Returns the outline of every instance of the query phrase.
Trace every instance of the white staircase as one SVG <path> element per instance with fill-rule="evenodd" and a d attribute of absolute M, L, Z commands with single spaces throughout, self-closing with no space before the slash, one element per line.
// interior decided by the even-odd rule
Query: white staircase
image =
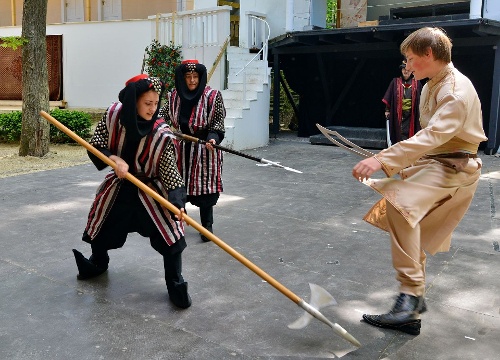
<path fill-rule="evenodd" d="M 269 140 L 269 118 L 270 96 L 270 69 L 265 59 L 260 61 L 258 57 L 252 61 L 256 54 L 250 53 L 248 49 L 236 47 L 227 47 L 227 57 L 229 69 L 228 80 L 228 89 L 221 91 L 227 112 L 225 120 L 225 137 L 221 145 L 236 150 L 241 150 L 260 147 L 267 145 Z M 245 66 L 244 70 L 240 72 Z"/>

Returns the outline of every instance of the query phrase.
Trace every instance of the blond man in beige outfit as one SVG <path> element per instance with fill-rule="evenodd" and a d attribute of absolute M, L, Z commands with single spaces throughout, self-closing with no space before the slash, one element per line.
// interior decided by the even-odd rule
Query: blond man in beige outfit
<path fill-rule="evenodd" d="M 442 29 L 425 27 L 413 32 L 401 43 L 401 52 L 406 58 L 408 68 L 417 80 L 429 78 L 422 91 L 420 105 L 420 121 L 422 129 L 412 137 L 396 144 L 367 159 L 361 161 L 352 169 L 353 176 L 371 187 L 382 195 L 383 199 L 373 206 L 365 217 L 366 221 L 389 232 L 391 239 L 392 260 L 400 286 L 400 294 L 390 312 L 382 315 L 363 315 L 363 319 L 371 325 L 399 330 L 410 334 L 419 335 L 421 325 L 420 314 L 427 309 L 424 301 L 426 252 L 432 254 L 449 250 L 452 233 L 468 209 L 478 184 L 481 171 L 481 160 L 476 156 L 480 142 L 487 141 L 482 125 L 481 105 L 477 94 L 470 80 L 456 69 L 451 62 L 451 42 Z M 383 179 L 370 179 L 371 175 L 381 169 L 388 177 Z M 391 178 L 398 173 L 401 178 Z"/>

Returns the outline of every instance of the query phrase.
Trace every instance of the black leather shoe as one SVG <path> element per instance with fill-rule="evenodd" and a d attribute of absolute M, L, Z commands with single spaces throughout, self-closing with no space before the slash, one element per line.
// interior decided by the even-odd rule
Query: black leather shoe
<path fill-rule="evenodd" d="M 418 310 L 419 312 L 419 314 L 421 314 L 427 311 L 427 308 L 426 303 L 424 298 L 422 297 L 421 305 L 420 305 Z"/>
<path fill-rule="evenodd" d="M 174 305 L 180 308 L 185 309 L 191 306 L 192 302 L 191 298 L 188 293 L 187 288 L 188 290 L 188 283 L 184 281 L 184 283 L 172 285 L 167 285 L 168 293 L 170 299 Z"/>
<path fill-rule="evenodd" d="M 209 232 L 213 233 L 212 226 L 212 224 L 210 223 L 208 223 L 205 225 L 202 226 L 205 227 Z M 205 242 L 210 242 L 211 240 L 206 237 L 202 234 L 200 234 L 201 238 L 202 241 Z"/>
<path fill-rule="evenodd" d="M 424 311 L 423 301 L 424 301 L 423 297 L 418 297 L 402 293 L 398 297 L 394 306 L 389 313 L 380 315 L 370 315 L 364 314 L 363 319 L 368 323 L 375 326 L 397 330 L 413 335 L 420 335 L 421 321 L 419 318 L 419 313 L 426 311 L 426 306 Z"/>
<path fill-rule="evenodd" d="M 86 280 L 97 276 L 107 271 L 108 267 L 107 262 L 105 261 L 97 266 L 91 255 L 90 259 L 85 258 L 82 253 L 75 249 L 73 249 L 75 259 L 79 272 L 76 279 L 82 280 Z M 109 262 L 109 256 L 108 259 Z"/>

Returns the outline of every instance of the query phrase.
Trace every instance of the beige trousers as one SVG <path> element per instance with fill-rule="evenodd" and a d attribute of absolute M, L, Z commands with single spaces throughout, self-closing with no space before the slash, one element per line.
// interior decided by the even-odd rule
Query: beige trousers
<path fill-rule="evenodd" d="M 407 221 L 396 208 L 387 202 L 387 218 L 388 228 L 391 239 L 391 249 L 393 266 L 397 273 L 396 278 L 400 283 L 400 292 L 415 296 L 424 296 L 425 290 L 425 271 L 426 255 L 421 245 L 421 234 L 420 223 L 413 228 L 409 225 Z"/>

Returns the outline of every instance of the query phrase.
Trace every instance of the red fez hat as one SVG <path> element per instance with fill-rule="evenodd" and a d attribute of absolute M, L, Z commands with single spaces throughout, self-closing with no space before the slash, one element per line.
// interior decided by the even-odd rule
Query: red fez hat
<path fill-rule="evenodd" d="M 180 63 L 183 64 L 197 64 L 199 63 L 198 60 L 194 59 L 186 59 L 188 60 L 184 60 Z"/>
<path fill-rule="evenodd" d="M 142 79 L 146 79 L 150 77 L 149 76 L 148 74 L 142 74 L 135 76 L 129 79 L 125 84 L 126 87 L 128 84 L 136 82 Z"/>

